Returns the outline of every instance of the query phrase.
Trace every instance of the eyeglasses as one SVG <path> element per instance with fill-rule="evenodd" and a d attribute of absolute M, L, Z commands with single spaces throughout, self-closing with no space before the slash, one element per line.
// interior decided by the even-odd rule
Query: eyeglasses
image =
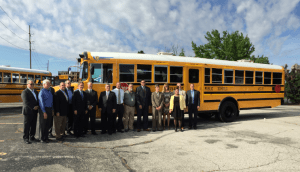
<path fill-rule="evenodd" d="M 142 82 L 140 83 L 144 83 L 146 82 Z"/>

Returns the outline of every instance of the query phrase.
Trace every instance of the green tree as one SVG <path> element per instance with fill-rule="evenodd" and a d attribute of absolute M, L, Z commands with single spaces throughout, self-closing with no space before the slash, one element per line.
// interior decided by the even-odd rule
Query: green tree
<path fill-rule="evenodd" d="M 285 92 L 288 99 L 293 103 L 300 103 L 300 75 L 299 70 L 297 73 L 295 69 L 293 69 L 290 73 L 286 73 L 285 76 Z"/>
<path fill-rule="evenodd" d="M 253 54 L 250 58 L 250 60 L 251 60 L 255 63 L 270 64 L 268 57 L 264 57 L 264 56 L 263 54 L 260 58 L 259 54 L 256 58 Z"/>
<path fill-rule="evenodd" d="M 139 51 L 138 52 L 138 53 L 142 54 L 146 54 L 143 52 L 143 50 Z"/>
<path fill-rule="evenodd" d="M 179 56 L 185 56 L 185 53 L 184 48 L 182 48 L 180 53 Z"/>
<path fill-rule="evenodd" d="M 226 31 L 223 31 L 223 37 L 220 37 L 220 33 L 216 30 L 212 30 L 212 32 L 207 32 L 205 36 L 208 42 L 207 44 L 197 46 L 192 40 L 192 47 L 194 51 L 196 57 L 214 59 L 229 60 L 234 61 L 242 59 L 249 59 L 251 54 L 255 50 L 254 46 L 250 41 L 249 37 L 244 37 L 243 33 L 240 34 L 239 31 L 234 32 L 230 34 Z"/>

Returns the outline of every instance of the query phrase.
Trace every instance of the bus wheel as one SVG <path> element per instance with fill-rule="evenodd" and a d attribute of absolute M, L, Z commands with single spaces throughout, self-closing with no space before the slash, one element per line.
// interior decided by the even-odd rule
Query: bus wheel
<path fill-rule="evenodd" d="M 207 119 L 209 119 L 215 114 L 211 113 L 202 113 L 198 115 L 200 118 Z"/>
<path fill-rule="evenodd" d="M 223 103 L 220 109 L 220 117 L 223 122 L 231 122 L 235 120 L 238 114 L 238 110 L 236 106 L 233 102 L 229 101 L 227 101 Z"/>

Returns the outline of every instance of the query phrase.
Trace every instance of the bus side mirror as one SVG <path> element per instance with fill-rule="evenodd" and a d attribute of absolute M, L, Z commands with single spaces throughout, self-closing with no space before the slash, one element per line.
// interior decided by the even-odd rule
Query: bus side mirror
<path fill-rule="evenodd" d="M 92 66 L 91 69 L 91 75 L 94 75 L 94 66 Z"/>

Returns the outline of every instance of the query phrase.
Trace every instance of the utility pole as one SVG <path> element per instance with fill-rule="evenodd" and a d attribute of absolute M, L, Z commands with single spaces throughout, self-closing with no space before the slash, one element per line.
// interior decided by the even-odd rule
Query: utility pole
<path fill-rule="evenodd" d="M 31 62 L 31 39 L 30 28 L 30 24 L 29 27 L 29 43 L 30 57 L 30 69 L 32 69 Z"/>

